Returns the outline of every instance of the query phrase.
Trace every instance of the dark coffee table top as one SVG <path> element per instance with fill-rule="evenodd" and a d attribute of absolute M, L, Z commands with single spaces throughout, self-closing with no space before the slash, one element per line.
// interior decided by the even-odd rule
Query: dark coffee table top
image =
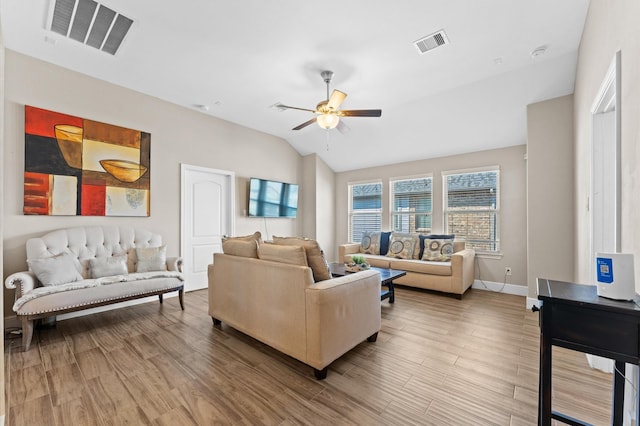
<path fill-rule="evenodd" d="M 389 282 L 391 282 L 395 279 L 406 275 L 406 271 L 390 269 L 386 268 L 382 268 L 371 266 L 370 269 L 375 270 L 379 272 L 381 277 L 381 283 L 384 285 Z M 330 269 L 332 276 L 343 276 L 352 272 L 346 271 L 344 263 L 330 263 Z"/>

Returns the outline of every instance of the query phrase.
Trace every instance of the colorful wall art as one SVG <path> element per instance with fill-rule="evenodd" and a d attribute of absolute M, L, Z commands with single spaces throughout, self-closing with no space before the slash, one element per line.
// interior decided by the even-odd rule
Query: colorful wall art
<path fill-rule="evenodd" d="M 150 134 L 25 105 L 25 163 L 24 186 L 24 215 L 135 216 L 150 216 Z"/>

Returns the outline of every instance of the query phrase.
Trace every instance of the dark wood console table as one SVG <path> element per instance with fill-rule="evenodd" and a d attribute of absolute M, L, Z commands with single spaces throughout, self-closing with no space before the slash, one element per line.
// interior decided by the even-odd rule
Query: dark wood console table
<path fill-rule="evenodd" d="M 613 372 L 612 425 L 622 425 L 624 404 L 625 363 L 640 364 L 640 308 L 635 302 L 617 301 L 599 297 L 595 286 L 556 281 L 537 278 L 538 298 L 542 303 L 540 310 L 540 357 L 538 425 L 550 425 L 552 419 L 573 425 L 583 425 L 587 424 L 582 421 L 554 411 L 551 406 L 552 350 L 553 345 L 604 357 L 614 360 L 616 369 L 621 373 Z M 636 417 L 640 413 L 636 402 Z"/>

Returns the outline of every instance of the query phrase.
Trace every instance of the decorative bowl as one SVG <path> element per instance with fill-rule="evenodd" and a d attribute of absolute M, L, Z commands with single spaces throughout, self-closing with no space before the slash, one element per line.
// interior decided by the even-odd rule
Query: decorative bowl
<path fill-rule="evenodd" d="M 365 270 L 368 270 L 370 267 L 370 265 L 366 263 L 362 263 L 358 264 L 352 262 L 350 263 L 345 263 L 345 271 L 348 272 L 357 272 Z"/>
<path fill-rule="evenodd" d="M 71 167 L 81 169 L 82 167 L 82 152 L 83 132 L 83 128 L 71 125 L 64 125 L 55 125 L 54 130 L 58 146 L 67 164 Z"/>
<path fill-rule="evenodd" d="M 121 181 L 130 183 L 139 180 L 147 171 L 147 167 L 131 161 L 123 160 L 108 159 L 106 160 L 100 160 L 100 163 L 107 172 L 115 178 Z"/>

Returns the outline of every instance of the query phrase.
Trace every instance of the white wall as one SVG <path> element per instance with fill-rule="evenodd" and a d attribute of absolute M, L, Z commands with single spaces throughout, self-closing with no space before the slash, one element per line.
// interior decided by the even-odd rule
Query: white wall
<path fill-rule="evenodd" d="M 536 281 L 538 277 L 567 281 L 573 281 L 574 235 L 574 223 L 575 211 L 574 207 L 573 120 L 573 94 L 529 105 L 527 109 L 527 223 L 528 297 L 537 298 Z"/>
<path fill-rule="evenodd" d="M 590 166 L 591 138 L 591 116 L 590 109 L 616 51 L 621 50 L 622 60 L 621 81 L 622 87 L 621 112 L 622 166 L 622 218 L 621 223 L 622 251 L 635 254 L 635 274 L 636 290 L 640 292 L 640 222 L 638 215 L 640 208 L 640 33 L 637 26 L 640 21 L 640 3 L 636 0 L 591 0 L 579 51 L 574 99 L 575 141 L 575 180 L 576 184 L 575 245 L 576 249 L 575 280 L 581 282 L 590 282 L 592 266 L 589 238 L 591 230 L 587 202 L 590 192 L 591 173 Z"/>
<path fill-rule="evenodd" d="M 502 257 L 496 258 L 477 256 L 482 280 L 503 283 L 505 267 L 511 267 L 513 275 L 508 279 L 508 283 L 527 286 L 526 267 L 526 201 L 525 188 L 525 144 L 513 147 L 439 158 L 402 163 L 392 165 L 339 173 L 336 174 L 336 245 L 342 244 L 348 241 L 348 184 L 354 182 L 381 179 L 383 183 L 383 230 L 390 230 L 389 205 L 389 179 L 433 173 L 433 194 L 432 233 L 439 233 L 443 232 L 442 187 L 441 172 L 499 165 L 501 198 L 500 229 Z M 476 268 L 476 279 L 478 276 L 478 268 Z"/>
<path fill-rule="evenodd" d="M 246 217 L 247 201 L 247 179 L 252 176 L 296 183 L 300 180 L 301 157 L 287 142 L 281 139 L 83 75 L 7 50 L 4 76 L 6 83 L 3 175 L 5 188 L 3 215 L 4 235 L 3 239 L 4 277 L 14 272 L 26 269 L 25 242 L 29 237 L 38 236 L 48 231 L 69 226 L 104 224 L 126 224 L 145 228 L 162 234 L 168 248 L 168 255 L 179 255 L 180 203 L 180 163 L 234 171 L 237 177 L 236 235 L 245 235 L 258 230 L 265 233 L 265 220 Z M 24 104 L 151 133 L 151 216 L 147 218 L 132 218 L 37 216 L 22 215 L 23 199 L 24 146 Z M 301 228 L 298 219 L 267 219 L 268 229 L 271 235 L 298 235 Z M 12 292 L 5 290 L 4 315 L 11 315 Z"/>

